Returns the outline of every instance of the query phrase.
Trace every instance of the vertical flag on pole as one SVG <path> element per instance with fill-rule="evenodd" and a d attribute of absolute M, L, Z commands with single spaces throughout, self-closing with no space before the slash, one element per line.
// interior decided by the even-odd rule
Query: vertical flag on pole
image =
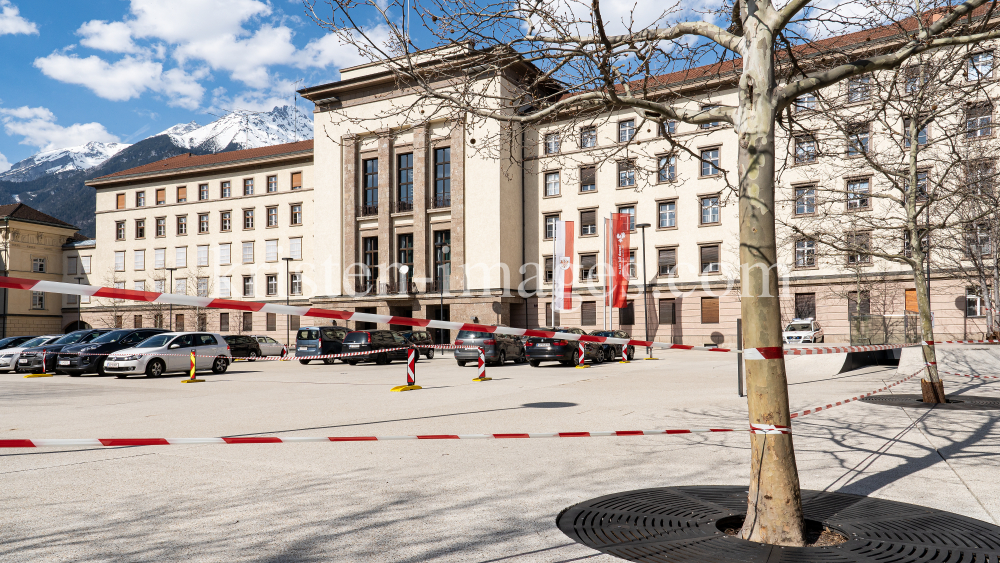
<path fill-rule="evenodd" d="M 556 220 L 555 249 L 553 263 L 553 311 L 570 311 L 572 306 L 573 259 L 574 251 L 574 222 Z"/>
<path fill-rule="evenodd" d="M 630 220 L 630 214 L 613 213 L 611 221 L 611 233 L 612 257 L 610 261 L 613 268 L 611 298 L 611 306 L 615 308 L 623 308 L 627 306 L 627 293 L 630 274 L 630 236 L 629 232 Z"/>

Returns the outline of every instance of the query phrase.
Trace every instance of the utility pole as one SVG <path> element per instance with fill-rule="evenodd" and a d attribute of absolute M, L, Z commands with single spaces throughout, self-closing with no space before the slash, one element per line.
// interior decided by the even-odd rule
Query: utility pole
<path fill-rule="evenodd" d="M 167 293 L 173 294 L 173 272 L 178 268 L 174 267 L 167 267 L 166 270 L 170 272 L 170 278 L 169 285 Z M 170 331 L 174 330 L 173 329 L 173 324 L 172 303 L 169 304 L 168 321 L 168 326 Z"/>

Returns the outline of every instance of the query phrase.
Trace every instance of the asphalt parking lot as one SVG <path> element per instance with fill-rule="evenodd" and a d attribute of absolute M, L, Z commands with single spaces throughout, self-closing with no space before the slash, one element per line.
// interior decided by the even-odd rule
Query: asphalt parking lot
<path fill-rule="evenodd" d="M 553 524 L 560 510 L 579 501 L 612 492 L 662 485 L 707 484 L 746 485 L 749 464 L 746 432 L 663 436 L 505 440 L 461 440 L 0 450 L 0 490 L 4 491 L 0 523 L 0 561 L 476 561 L 615 561 L 569 541 Z M 252 436 L 330 436 L 509 433 L 747 426 L 745 399 L 737 397 L 735 357 L 728 354 L 674 351 L 657 353 L 662 360 L 604 364 L 587 369 L 518 365 L 487 368 L 492 381 L 474 382 L 476 367 L 459 368 L 448 355 L 417 363 L 418 392 L 390 393 L 389 388 L 405 383 L 405 365 L 301 365 L 296 362 L 239 362 L 223 375 L 204 374 L 205 384 L 181 385 L 179 375 L 160 378 L 64 377 L 24 379 L 19 375 L 0 375 L 0 438 L 102 438 Z M 795 420 L 795 441 L 803 488 L 869 495 L 941 508 L 996 524 L 1000 514 L 1000 483 L 994 478 L 1000 457 L 999 411 L 911 410 L 859 402 Z M 788 360 L 792 410 L 808 408 L 873 390 L 900 378 L 895 367 L 875 367 L 839 374 L 811 356 Z M 949 393 L 1000 397 L 1000 380 L 945 379 Z M 892 392 L 919 393 L 919 381 L 912 380 Z M 981 365 L 981 374 L 1000 375 L 1000 365 Z"/>

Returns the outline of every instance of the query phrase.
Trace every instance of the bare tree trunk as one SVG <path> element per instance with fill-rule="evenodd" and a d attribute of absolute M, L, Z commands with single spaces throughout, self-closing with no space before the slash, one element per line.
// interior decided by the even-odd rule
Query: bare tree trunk
<path fill-rule="evenodd" d="M 938 373 L 936 361 L 936 352 L 934 344 L 933 324 L 925 274 L 922 268 L 916 267 L 914 271 L 914 278 L 921 324 L 922 348 L 926 366 L 925 377 L 921 380 L 922 400 L 926 403 L 943 403 L 947 402 L 942 382 Z M 924 254 L 917 249 L 918 243 L 913 245 L 915 256 Z"/>
<path fill-rule="evenodd" d="M 741 303 L 746 348 L 769 348 L 778 352 L 766 354 L 774 359 L 747 359 L 746 364 L 749 417 L 751 425 L 791 426 L 784 358 L 781 352 L 782 340 L 779 281 L 776 275 L 775 191 L 774 72 L 773 52 L 768 46 L 773 44 L 772 32 L 752 14 L 748 14 L 744 25 L 747 50 L 741 82 L 741 104 L 737 112 L 736 129 L 740 142 L 739 165 L 740 187 L 740 255 L 743 293 Z M 744 539 L 776 545 L 805 545 L 800 488 L 791 434 L 765 434 L 751 433 L 751 475 L 747 515 L 741 534 Z"/>

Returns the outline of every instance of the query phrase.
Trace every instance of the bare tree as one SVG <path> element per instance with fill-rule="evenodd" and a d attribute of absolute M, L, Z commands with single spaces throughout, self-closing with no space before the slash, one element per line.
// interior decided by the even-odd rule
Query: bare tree
<path fill-rule="evenodd" d="M 897 68 L 912 57 L 944 47 L 974 43 L 1000 36 L 984 0 L 969 0 L 958 5 L 860 1 L 831 10 L 816 0 L 791 0 L 780 8 L 767 0 L 740 0 L 697 15 L 679 4 L 641 22 L 626 13 L 616 22 L 603 16 L 600 0 L 480 4 L 464 0 L 433 0 L 416 11 L 423 38 L 419 48 L 395 15 L 404 9 L 400 1 L 329 0 L 318 9 L 318 0 L 306 0 L 307 11 L 320 25 L 360 48 L 363 55 L 396 75 L 399 88 L 412 93 L 411 102 L 392 103 L 392 121 L 419 124 L 436 115 L 472 131 L 483 131 L 487 138 L 468 138 L 469 144 L 508 154 L 523 130 L 572 115 L 592 118 L 627 109 L 662 128 L 674 120 L 692 124 L 730 123 L 741 146 L 733 183 L 738 184 L 740 223 L 741 301 L 747 347 L 761 350 L 761 358 L 746 361 L 750 425 L 790 426 L 778 287 L 775 224 L 776 122 L 797 98 L 872 71 Z M 751 434 L 751 471 L 748 513 L 741 535 L 746 539 L 780 545 L 804 545 L 800 490 L 791 434 Z M 693 92 L 707 77 L 718 78 L 739 93 L 736 106 L 701 105 L 705 92 Z M 867 40 L 805 42 L 829 31 L 869 33 Z M 379 18 L 378 28 L 362 24 L 374 15 Z M 657 78 L 676 72 L 676 81 Z M 712 22 L 728 20 L 727 30 Z M 338 113 L 336 102 L 323 107 Z M 341 111 L 343 120 L 357 119 Z M 936 371 L 926 377 L 939 382 Z"/>

